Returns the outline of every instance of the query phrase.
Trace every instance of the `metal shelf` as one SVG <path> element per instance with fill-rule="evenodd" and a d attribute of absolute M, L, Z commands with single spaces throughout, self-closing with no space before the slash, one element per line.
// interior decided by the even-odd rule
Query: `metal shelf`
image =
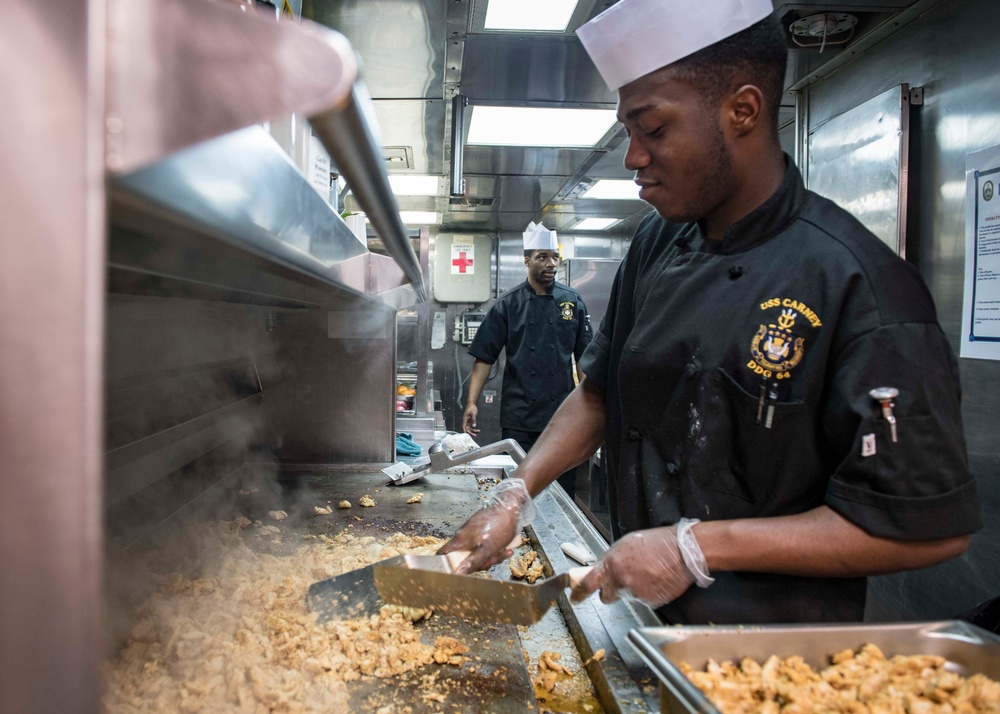
<path fill-rule="evenodd" d="M 258 125 L 231 133 L 182 150 L 158 162 L 109 181 L 111 290 L 150 294 L 165 291 L 203 295 L 229 301 L 291 307 L 300 292 L 310 296 L 299 301 L 312 305 L 321 300 L 313 294 L 335 290 L 351 300 L 381 299 L 380 294 L 406 285 L 406 277 L 390 258 L 370 254 L 332 207 L 316 192 L 271 136 Z"/>

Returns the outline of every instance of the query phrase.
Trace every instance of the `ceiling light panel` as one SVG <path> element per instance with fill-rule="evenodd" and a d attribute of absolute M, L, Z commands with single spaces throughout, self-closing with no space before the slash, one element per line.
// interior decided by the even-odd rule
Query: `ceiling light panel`
<path fill-rule="evenodd" d="M 489 30 L 565 32 L 579 0 L 505 0 L 489 0 L 485 20 L 484 29 Z"/>
<path fill-rule="evenodd" d="M 617 120 L 615 110 L 564 108 L 484 106 L 473 106 L 466 145 L 478 145 L 556 147 L 593 147 L 600 141 Z"/>
<path fill-rule="evenodd" d="M 593 199 L 639 200 L 639 196 L 639 186 L 631 180 L 620 179 L 603 179 L 598 181 L 582 194 L 580 198 Z"/>
<path fill-rule="evenodd" d="M 397 174 L 388 176 L 390 186 L 394 194 L 398 196 L 436 196 L 439 192 L 438 188 L 439 176 Z"/>
<path fill-rule="evenodd" d="M 622 220 L 617 218 L 591 217 L 582 220 L 571 229 L 574 231 L 578 230 L 583 231 L 598 231 L 605 230 L 620 222 Z"/>
<path fill-rule="evenodd" d="M 402 222 L 406 225 L 436 225 L 440 223 L 439 215 L 435 212 L 431 211 L 400 211 L 399 214 Z"/>

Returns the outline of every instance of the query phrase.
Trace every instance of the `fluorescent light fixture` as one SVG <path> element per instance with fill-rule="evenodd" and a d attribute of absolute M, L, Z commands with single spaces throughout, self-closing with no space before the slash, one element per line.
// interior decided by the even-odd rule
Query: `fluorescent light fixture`
<path fill-rule="evenodd" d="M 405 196 L 436 196 L 438 191 L 439 176 L 399 174 L 387 176 L 394 195 Z"/>
<path fill-rule="evenodd" d="M 407 225 L 435 225 L 439 223 L 439 217 L 437 213 L 433 211 L 400 211 L 399 215 L 403 223 Z"/>
<path fill-rule="evenodd" d="M 484 25 L 485 30 L 544 31 L 564 32 L 567 27 L 579 0 L 489 0 Z"/>
<path fill-rule="evenodd" d="M 568 108 L 514 107 L 496 106 L 471 106 L 472 110 L 467 144 L 511 146 L 562 147 L 592 147 L 604 136 L 617 120 L 615 110 Z"/>
<path fill-rule="evenodd" d="M 572 227 L 571 231 L 581 230 L 582 231 L 597 231 L 604 230 L 620 222 L 621 219 L 615 218 L 591 217 L 583 220 L 579 223 Z"/>
<path fill-rule="evenodd" d="M 641 200 L 638 195 L 640 187 L 631 180 L 622 179 L 618 180 L 610 179 L 597 180 L 597 182 L 581 195 L 581 198 L 598 199 Z"/>

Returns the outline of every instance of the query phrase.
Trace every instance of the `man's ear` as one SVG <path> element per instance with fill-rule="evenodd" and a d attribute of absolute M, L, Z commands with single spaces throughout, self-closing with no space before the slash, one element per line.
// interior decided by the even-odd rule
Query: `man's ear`
<path fill-rule="evenodd" d="M 764 94 L 756 85 L 746 84 L 734 91 L 724 103 L 723 108 L 725 123 L 732 131 L 735 136 L 742 136 L 751 132 L 763 120 L 764 106 Z"/>

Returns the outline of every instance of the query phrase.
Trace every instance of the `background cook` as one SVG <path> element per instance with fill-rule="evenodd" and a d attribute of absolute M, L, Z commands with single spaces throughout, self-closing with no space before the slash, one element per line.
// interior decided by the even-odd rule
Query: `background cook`
<path fill-rule="evenodd" d="M 527 279 L 498 299 L 485 317 L 468 350 L 475 359 L 470 378 L 467 402 L 463 417 L 463 430 L 474 437 L 477 433 L 478 401 L 491 369 L 502 351 L 506 349 L 506 361 L 501 392 L 501 426 L 503 439 L 514 438 L 526 452 L 531 449 L 556 410 L 575 386 L 572 373 L 574 357 L 579 360 L 593 336 L 586 305 L 577 291 L 554 280 L 560 258 L 556 233 L 532 222 L 523 234 L 524 252 Z M 575 472 L 571 470 L 559 477 L 559 482 L 572 498 L 575 491 Z M 584 376 L 577 366 L 579 380 Z"/>

